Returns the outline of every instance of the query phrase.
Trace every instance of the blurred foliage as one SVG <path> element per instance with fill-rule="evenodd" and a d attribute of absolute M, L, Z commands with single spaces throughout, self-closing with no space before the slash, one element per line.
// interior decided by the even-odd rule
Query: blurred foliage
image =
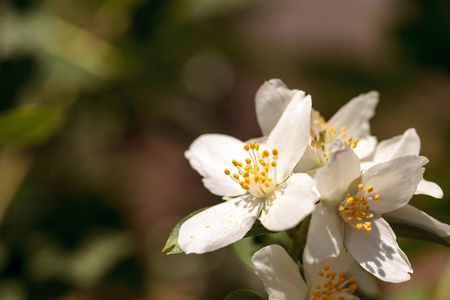
<path fill-rule="evenodd" d="M 146 143 L 151 145 L 146 157 L 157 156 L 156 147 L 169 144 L 183 151 L 196 136 L 207 131 L 233 134 L 244 140 L 259 134 L 252 104 L 255 91 L 262 81 L 279 76 L 293 88 L 304 88 L 318 99 L 316 107 L 329 116 L 348 99 L 362 92 L 378 89 L 382 95 L 378 129 L 386 136 L 400 134 L 405 128 L 386 129 L 382 125 L 390 111 L 399 111 L 408 106 L 399 101 L 382 102 L 386 99 L 399 98 L 423 80 L 423 70 L 434 69 L 448 75 L 450 64 L 450 12 L 447 0 L 410 0 L 396 4 L 407 11 L 386 27 L 394 41 L 388 48 L 395 49 L 377 58 L 369 66 L 351 58 L 343 59 L 332 51 L 289 51 L 253 33 L 243 20 L 254 20 L 254 13 L 274 10 L 274 2 L 214 0 L 165 1 L 161 0 L 6 0 L 0 2 L 0 214 L 0 299 L 141 299 L 148 296 L 157 299 L 224 299 L 232 290 L 244 287 L 242 279 L 253 275 L 226 262 L 226 252 L 220 252 L 210 260 L 186 256 L 185 260 L 192 261 L 183 267 L 167 267 L 164 263 L 182 263 L 173 255 L 168 261 L 160 251 L 164 242 L 152 230 L 170 218 L 160 206 L 170 206 L 178 220 L 189 212 L 212 203 L 196 206 L 203 198 L 187 186 L 193 173 L 182 171 L 163 173 L 177 161 L 167 153 L 160 173 L 174 186 L 178 175 L 186 180 L 178 198 L 169 203 L 161 192 L 175 188 L 166 188 L 155 178 L 141 178 L 137 169 L 128 170 L 132 154 L 144 152 Z M 443 185 L 445 199 L 433 202 L 416 196 L 413 204 L 443 221 L 448 221 L 450 167 L 444 157 L 427 165 L 427 178 Z M 239 258 L 249 267 L 252 249 L 271 242 L 284 243 L 283 237 L 273 236 L 268 240 L 255 236 L 243 240 L 234 246 L 242 254 Z M 153 204 L 150 210 L 139 207 L 132 195 L 141 180 L 151 187 L 151 193 L 138 196 Z M 448 122 L 437 131 L 440 145 L 424 140 L 423 147 L 448 149 Z M 423 249 L 413 243 L 402 245 L 406 251 Z M 175 223 L 170 223 L 161 234 L 165 238 Z M 403 295 L 401 299 L 416 299 L 417 294 Z M 155 257 L 150 244 L 154 240 L 162 243 L 155 246 Z M 147 167 L 161 166 L 155 158 Z M 267 35 L 274 24 L 264 24 Z M 418 123 L 421 116 L 413 116 Z M 192 277 L 200 272 L 203 277 Z M 182 288 L 188 283 L 193 288 Z"/>

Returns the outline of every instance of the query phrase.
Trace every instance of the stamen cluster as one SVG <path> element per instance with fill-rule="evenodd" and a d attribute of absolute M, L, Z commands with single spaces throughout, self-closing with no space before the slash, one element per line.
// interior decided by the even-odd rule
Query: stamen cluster
<path fill-rule="evenodd" d="M 258 143 L 251 142 L 250 145 L 245 143 L 244 148 L 248 153 L 249 157 L 245 161 L 246 165 L 234 159 L 233 158 L 232 163 L 237 169 L 237 173 L 231 174 L 228 168 L 224 170 L 225 174 L 229 176 L 234 181 L 241 185 L 243 189 L 248 191 L 253 195 L 257 197 L 265 197 L 273 191 L 276 185 L 275 181 L 277 174 L 277 168 L 278 150 L 274 148 L 272 151 L 272 159 L 268 150 L 263 150 L 260 154 L 259 150 L 260 146 Z"/>
<path fill-rule="evenodd" d="M 345 277 L 346 276 L 345 272 L 341 272 L 338 276 L 336 272 L 330 272 L 330 266 L 325 264 L 323 271 L 319 271 L 318 275 L 326 279 L 325 283 L 316 285 L 314 289 L 311 294 L 310 300 L 318 300 L 316 299 L 325 300 L 356 300 L 356 298 L 347 298 L 344 296 L 337 296 L 337 294 L 348 293 L 346 294 L 352 295 L 358 287 L 354 283 L 356 281 L 355 277 L 351 277 L 346 280 Z M 348 285 L 348 287 L 345 286 Z"/>
<path fill-rule="evenodd" d="M 311 127 L 310 134 L 311 138 L 310 145 L 312 149 L 316 154 L 316 156 L 319 160 L 320 165 L 325 165 L 329 158 L 330 150 L 329 146 L 335 139 L 337 132 L 336 127 L 332 125 L 328 125 L 324 117 L 320 115 L 320 112 L 316 110 L 311 117 Z M 353 149 L 356 148 L 360 138 L 354 137 L 356 138 L 350 137 L 347 139 L 345 139 L 347 135 L 347 126 L 342 126 L 340 129 L 340 136 L 336 137 L 345 144 Z"/>
<path fill-rule="evenodd" d="M 372 230 L 371 223 L 365 220 L 372 218 L 374 214 L 370 213 L 370 208 L 367 200 L 378 200 L 380 196 L 378 194 L 370 195 L 373 191 L 373 186 L 369 185 L 365 190 L 363 184 L 359 184 L 357 194 L 353 196 L 347 194 L 345 199 L 338 208 L 339 213 L 345 222 L 353 226 L 358 230 L 363 229 L 368 232 Z"/>

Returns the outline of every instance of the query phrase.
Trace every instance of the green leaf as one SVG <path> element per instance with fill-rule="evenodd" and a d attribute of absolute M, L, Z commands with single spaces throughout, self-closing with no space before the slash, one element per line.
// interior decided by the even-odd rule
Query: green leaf
<path fill-rule="evenodd" d="M 394 231 L 397 236 L 398 237 L 414 239 L 426 241 L 444 246 L 445 247 L 450 248 L 450 243 L 445 239 L 435 234 L 420 228 L 415 227 L 407 224 L 392 222 L 388 222 Z"/>
<path fill-rule="evenodd" d="M 20 145 L 21 146 L 34 146 L 46 142 L 59 128 L 63 122 L 63 116 L 61 111 L 47 107 L 41 106 L 23 106 L 4 113 L 0 114 L 0 146 L 4 146 L 11 143 Z"/>
<path fill-rule="evenodd" d="M 182 249 L 179 246 L 178 241 L 179 231 L 183 223 L 190 218 L 195 215 L 210 207 L 206 207 L 195 211 L 191 213 L 182 219 L 181 221 L 177 223 L 171 232 L 165 246 L 162 251 L 163 252 L 164 252 L 168 250 L 171 250 L 166 253 L 167 255 L 174 254 L 183 253 Z"/>
<path fill-rule="evenodd" d="M 263 300 L 264 298 L 250 291 L 242 289 L 238 290 L 237 290 L 229 294 L 225 299 L 226 300 Z"/>
<path fill-rule="evenodd" d="M 249 237 L 261 235 L 266 234 L 275 233 L 271 231 L 270 231 L 263 226 L 261 222 L 257 219 L 250 230 L 247 233 L 244 237 Z"/>

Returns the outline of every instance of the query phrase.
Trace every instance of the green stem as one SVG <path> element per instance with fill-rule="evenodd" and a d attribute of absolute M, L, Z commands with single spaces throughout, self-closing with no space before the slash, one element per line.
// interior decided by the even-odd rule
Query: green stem
<path fill-rule="evenodd" d="M 294 261 L 301 261 L 300 257 L 305 247 L 306 243 L 307 234 L 311 217 L 312 216 L 307 216 L 300 224 L 300 225 L 295 228 L 288 230 L 287 232 L 292 242 L 288 250 L 288 252 L 291 257 Z"/>

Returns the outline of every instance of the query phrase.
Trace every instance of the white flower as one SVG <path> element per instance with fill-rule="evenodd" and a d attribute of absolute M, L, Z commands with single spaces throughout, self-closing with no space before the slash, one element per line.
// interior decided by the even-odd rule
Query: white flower
<path fill-rule="evenodd" d="M 408 155 L 419 155 L 421 144 L 420 139 L 415 129 L 412 128 L 405 131 L 403 134 L 381 142 L 377 146 L 371 157 L 361 161 L 361 169 L 366 170 L 375 165 L 384 162 L 400 157 Z M 450 226 L 439 221 L 408 204 L 398 209 L 384 214 L 383 217 L 391 221 L 403 223 L 424 229 L 440 236 L 450 236 Z M 443 191 L 436 183 L 421 179 L 414 194 L 423 194 L 438 198 L 443 198 Z"/>
<path fill-rule="evenodd" d="M 374 115 L 374 111 L 378 101 L 378 93 L 373 91 L 352 99 L 345 105 L 327 122 L 325 120 L 318 111 L 312 110 L 311 115 L 311 122 L 310 139 L 309 144 L 295 171 L 296 172 L 308 172 L 312 175 L 319 168 L 325 165 L 329 158 L 330 149 L 329 146 L 334 140 L 340 140 L 354 149 L 359 158 L 364 158 L 370 155 L 373 151 L 376 145 L 377 141 L 375 137 L 370 135 L 370 127 L 369 120 Z M 280 79 L 273 79 L 264 83 L 258 91 L 255 100 L 256 109 L 258 121 L 264 136 L 269 134 L 294 95 L 299 90 L 290 90 Z"/>
<path fill-rule="evenodd" d="M 421 142 L 419 136 L 414 128 L 410 128 L 403 133 L 402 135 L 396 136 L 390 139 L 382 141 L 377 145 L 373 154 L 368 158 L 361 161 L 361 168 L 365 170 L 379 163 L 388 161 L 392 159 L 408 155 L 419 155 L 421 146 Z M 415 194 L 423 194 L 438 198 L 443 198 L 443 190 L 435 183 L 422 179 L 417 188 Z"/>
<path fill-rule="evenodd" d="M 330 300 L 335 299 L 355 300 L 360 299 L 352 294 L 357 289 L 356 278 L 347 276 L 347 272 L 355 261 L 350 256 L 344 249 L 337 258 L 328 259 L 319 264 L 311 264 L 305 263 L 304 268 L 305 282 L 301 276 L 298 267 L 281 246 L 277 245 L 271 245 L 261 249 L 253 255 L 252 259 L 255 269 L 255 273 L 262 279 L 265 289 L 269 296 L 269 300 L 317 300 L 326 299 Z"/>
<path fill-rule="evenodd" d="M 204 134 L 194 141 L 185 155 L 192 167 L 202 175 L 204 185 L 213 193 L 224 197 L 226 201 L 203 211 L 184 222 L 179 231 L 178 243 L 185 253 L 202 253 L 215 250 L 228 245 L 244 237 L 255 221 L 257 217 L 267 229 L 274 231 L 286 230 L 295 226 L 314 209 L 314 203 L 317 199 L 317 195 L 313 190 L 314 180 L 306 174 L 291 174 L 308 144 L 311 103 L 311 99 L 302 92 L 297 92 L 269 136 L 260 144 L 252 142 L 248 144 L 229 136 L 216 134 Z"/>
<path fill-rule="evenodd" d="M 406 256 L 398 246 L 395 235 L 389 224 L 383 219 L 382 215 L 404 207 L 412 197 L 423 175 L 424 170 L 423 166 L 429 161 L 425 158 L 414 155 L 405 156 L 375 165 L 361 175 L 359 159 L 350 148 L 346 147 L 339 141 L 331 145 L 332 150 L 329 162 L 326 166 L 318 170 L 315 179 L 317 188 L 321 196 L 321 200 L 312 214 L 305 251 L 305 259 L 310 262 L 318 262 L 329 257 L 337 257 L 343 244 L 362 267 L 366 270 L 382 280 L 392 282 L 402 282 L 410 279 L 412 269 Z"/>

